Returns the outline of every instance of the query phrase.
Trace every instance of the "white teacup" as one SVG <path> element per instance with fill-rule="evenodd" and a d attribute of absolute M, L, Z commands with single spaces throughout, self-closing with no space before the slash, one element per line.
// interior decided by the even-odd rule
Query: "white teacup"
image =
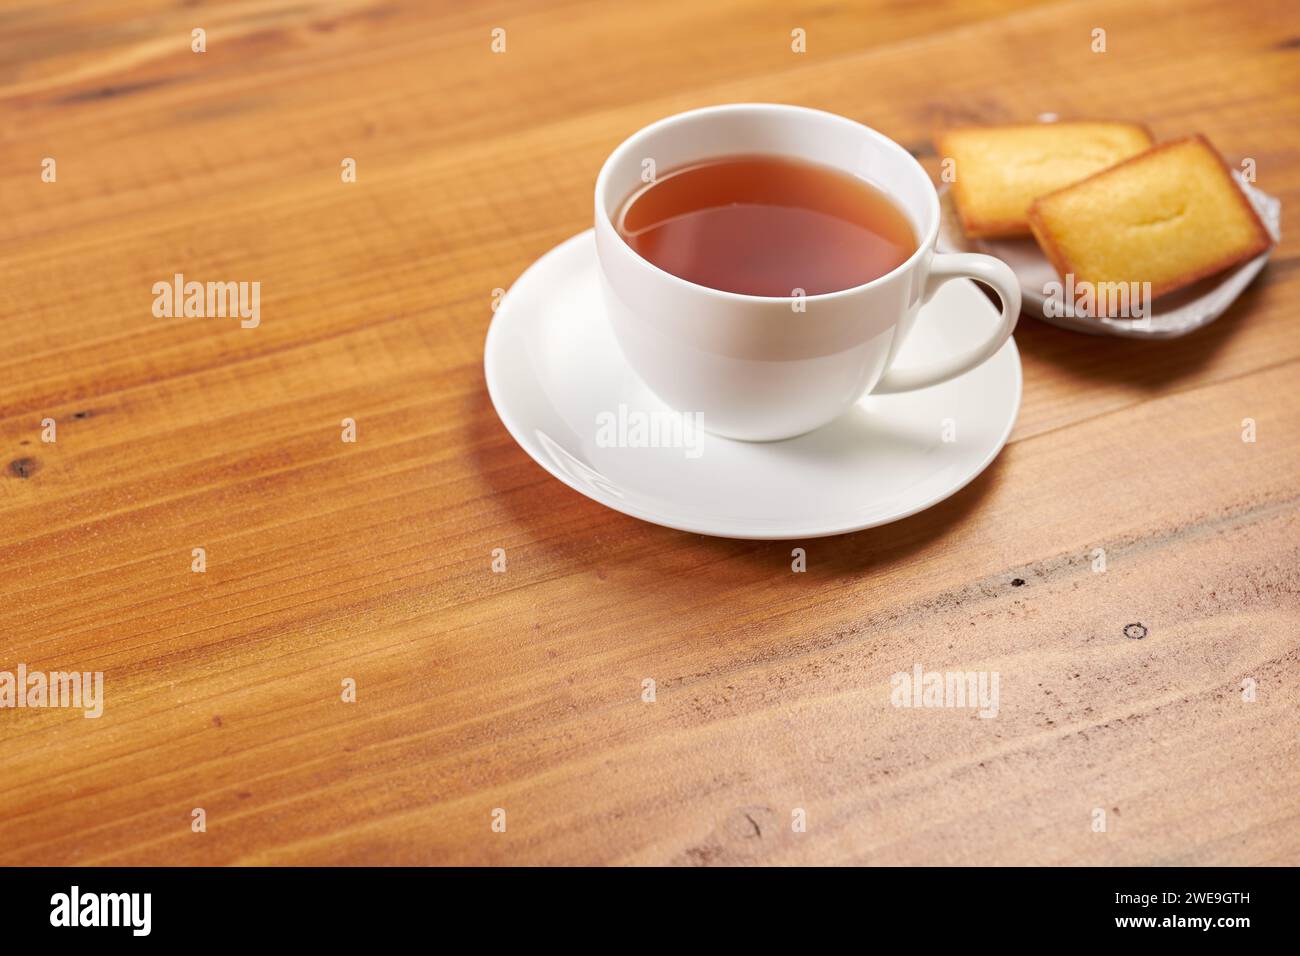
<path fill-rule="evenodd" d="M 800 435 L 833 421 L 867 392 L 890 393 L 936 385 L 969 370 L 993 356 L 1013 332 L 1020 311 L 1020 288 L 1010 267 L 987 254 L 935 254 L 940 218 L 938 195 L 923 168 L 906 150 L 882 134 L 849 119 L 818 110 L 775 104 L 734 104 L 689 111 L 655 122 L 626 139 L 604 163 L 595 186 L 595 233 L 605 301 L 616 338 L 630 365 L 663 401 L 681 413 L 701 413 L 704 429 L 726 437 L 748 440 L 776 440 Z M 780 155 L 827 165 L 863 178 L 887 195 L 908 217 L 920 244 L 911 257 L 888 274 L 847 290 L 799 298 L 740 295 L 701 286 L 663 271 L 633 251 L 616 230 L 615 219 L 624 200 L 641 185 L 646 159 L 659 171 L 710 158 L 757 154 Z M 983 344 L 965 353 L 916 368 L 890 367 L 922 306 L 945 280 L 970 277 L 991 286 L 1002 300 L 1001 320 Z"/>

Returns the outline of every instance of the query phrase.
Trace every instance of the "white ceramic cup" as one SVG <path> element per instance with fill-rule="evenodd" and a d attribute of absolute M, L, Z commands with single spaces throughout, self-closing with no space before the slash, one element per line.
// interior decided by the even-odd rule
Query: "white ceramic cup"
<path fill-rule="evenodd" d="M 595 186 L 595 234 L 605 302 L 617 341 L 632 368 L 664 402 L 681 413 L 700 413 L 705 430 L 743 440 L 778 440 L 809 432 L 837 418 L 867 392 L 892 393 L 939 384 L 993 357 L 1012 333 L 1020 311 L 1020 289 L 1013 271 L 999 259 L 979 254 L 935 254 L 941 212 L 937 193 L 924 169 L 904 148 L 876 131 L 844 117 L 808 108 L 770 104 L 731 104 L 686 112 L 655 122 L 626 139 L 605 161 Z M 642 185 L 647 159 L 660 174 L 691 162 L 742 154 L 781 155 L 827 165 L 863 178 L 891 198 L 909 219 L 920 244 L 911 257 L 888 274 L 847 290 L 801 298 L 742 295 L 701 286 L 663 271 L 636 253 L 618 233 L 614 222 L 625 200 Z M 890 367 L 920 308 L 943 282 L 956 278 L 973 278 L 993 288 L 1001 300 L 1001 319 L 982 344 L 966 353 L 914 368 Z"/>

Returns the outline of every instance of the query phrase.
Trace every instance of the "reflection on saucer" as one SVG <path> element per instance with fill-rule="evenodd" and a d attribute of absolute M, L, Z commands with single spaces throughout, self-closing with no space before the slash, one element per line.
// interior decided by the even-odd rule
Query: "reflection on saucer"
<path fill-rule="evenodd" d="M 555 466 L 569 476 L 575 484 L 584 484 L 597 491 L 617 497 L 624 497 L 617 486 L 587 464 L 581 461 L 555 442 L 544 431 L 534 430 L 541 447 L 546 451 Z"/>

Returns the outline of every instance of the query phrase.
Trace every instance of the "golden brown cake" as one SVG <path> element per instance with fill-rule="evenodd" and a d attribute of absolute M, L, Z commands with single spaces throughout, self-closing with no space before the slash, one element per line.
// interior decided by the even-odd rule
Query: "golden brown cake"
<path fill-rule="evenodd" d="M 1062 278 L 1072 273 L 1076 283 L 1150 282 L 1153 299 L 1259 254 L 1271 245 L 1271 236 L 1215 149 L 1199 135 L 1163 144 L 1075 184 L 1035 200 L 1030 212 L 1031 226 L 1039 244 Z"/>
<path fill-rule="evenodd" d="M 1030 234 L 1026 211 L 1034 199 L 1076 182 L 1149 148 L 1152 140 L 1144 126 L 1120 122 L 1060 122 L 959 128 L 945 132 L 935 142 L 941 159 L 953 159 L 956 177 L 951 189 L 966 235 L 973 237 L 1003 237 Z"/>

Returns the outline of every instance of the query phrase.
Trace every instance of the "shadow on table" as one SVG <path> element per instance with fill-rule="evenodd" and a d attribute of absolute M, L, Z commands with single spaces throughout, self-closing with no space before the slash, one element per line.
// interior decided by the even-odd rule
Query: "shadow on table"
<path fill-rule="evenodd" d="M 1056 327 L 1026 315 L 1022 317 L 1015 334 L 1017 344 L 1025 358 L 1034 357 L 1059 368 L 1072 376 L 1099 384 L 1126 385 L 1155 390 L 1193 373 L 1212 359 L 1216 352 L 1237 332 L 1269 281 L 1270 265 L 1218 319 L 1207 326 L 1180 338 L 1157 340 L 1126 339 L 1109 336 L 1092 336 Z"/>

